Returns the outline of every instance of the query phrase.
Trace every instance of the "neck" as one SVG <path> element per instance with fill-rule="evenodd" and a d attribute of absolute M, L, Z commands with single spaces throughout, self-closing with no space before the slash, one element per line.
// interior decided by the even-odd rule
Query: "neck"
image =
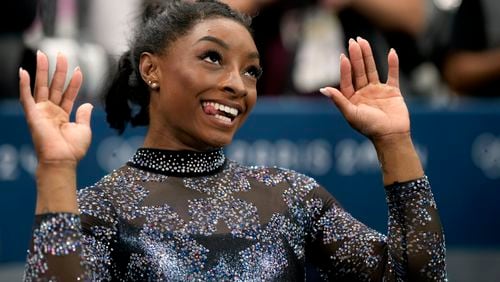
<path fill-rule="evenodd" d="M 147 171 L 161 174 L 169 176 L 190 177 L 212 175 L 219 172 L 223 169 L 226 159 L 221 148 L 215 150 L 202 152 L 197 152 L 182 150 L 183 151 L 175 150 L 176 151 L 169 150 L 145 148 L 139 148 L 132 158 L 127 164 L 132 167 Z"/>
<path fill-rule="evenodd" d="M 179 134 L 182 138 L 175 137 L 169 130 L 159 130 L 152 126 L 150 126 L 146 135 L 143 146 L 145 148 L 152 148 L 166 150 L 179 151 L 184 150 L 201 152 L 206 151 L 210 151 L 216 149 L 201 142 L 193 140 L 187 142 L 183 142 L 183 140 L 188 140 L 192 139 L 186 134 Z"/>

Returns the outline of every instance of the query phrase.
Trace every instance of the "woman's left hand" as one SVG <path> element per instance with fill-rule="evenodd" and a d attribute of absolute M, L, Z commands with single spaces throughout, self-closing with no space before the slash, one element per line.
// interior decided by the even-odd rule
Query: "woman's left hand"
<path fill-rule="evenodd" d="M 341 78 L 340 89 L 329 87 L 320 89 L 321 93 L 331 98 L 352 127 L 373 141 L 378 141 L 395 136 L 409 134 L 410 130 L 409 113 L 399 88 L 399 70 L 397 54 L 392 48 L 388 55 L 388 78 L 386 83 L 380 82 L 371 48 L 367 40 L 358 37 L 357 41 L 350 39 L 349 44 L 349 59 L 342 53 L 340 65 Z"/>

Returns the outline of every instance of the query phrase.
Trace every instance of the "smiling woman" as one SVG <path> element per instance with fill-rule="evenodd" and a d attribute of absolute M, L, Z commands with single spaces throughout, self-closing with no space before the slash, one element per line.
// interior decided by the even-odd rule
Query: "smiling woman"
<path fill-rule="evenodd" d="M 256 84 L 261 72 L 259 56 L 245 18 L 225 5 L 214 1 L 170 1 L 164 6 L 148 6 L 128 52 L 123 55 L 105 98 L 108 123 L 122 133 L 128 124 L 149 126 L 144 143 L 127 164 L 105 176 L 93 186 L 76 190 L 76 165 L 85 154 L 91 141 L 90 119 L 92 106 L 85 103 L 76 110 L 76 122 L 70 122 L 69 117 L 82 80 L 82 72 L 76 68 L 66 89 L 67 60 L 62 54 L 58 56 L 52 83 L 48 84 L 48 59 L 42 52 L 38 53 L 34 96 L 29 86 L 29 74 L 20 69 L 20 96 L 38 156 L 36 217 L 32 244 L 28 255 L 25 280 L 63 280 L 230 281 L 302 281 L 306 279 L 306 263 L 314 264 L 325 279 L 346 281 L 385 280 L 441 281 L 446 279 L 443 234 L 432 192 L 411 140 L 408 111 L 398 87 L 398 59 L 394 50 L 388 54 L 389 78 L 385 84 L 379 81 L 369 43 L 361 38 L 349 42 L 349 57 L 341 56 L 341 89 L 324 88 L 319 91 L 332 99 L 351 126 L 371 139 L 376 149 L 381 165 L 389 209 L 389 232 L 383 235 L 357 221 L 314 179 L 291 170 L 273 167 L 246 167 L 225 157 L 223 148 L 230 143 L 256 102 Z"/>
<path fill-rule="evenodd" d="M 258 53 L 249 31 L 240 23 L 230 19 L 215 18 L 207 20 L 195 25 L 189 33 L 179 39 L 163 54 L 142 53 L 140 65 L 141 75 L 145 81 L 158 81 L 158 86 L 150 97 L 150 120 L 149 129 L 145 142 L 145 147 L 162 148 L 177 150 L 208 150 L 221 147 L 230 143 L 235 132 L 243 123 L 256 101 L 256 85 L 260 70 Z"/>

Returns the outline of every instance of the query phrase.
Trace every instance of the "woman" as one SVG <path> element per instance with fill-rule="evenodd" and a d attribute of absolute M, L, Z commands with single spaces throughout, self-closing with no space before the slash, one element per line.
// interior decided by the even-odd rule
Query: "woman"
<path fill-rule="evenodd" d="M 380 158 L 389 207 L 389 233 L 387 237 L 368 228 L 350 216 L 323 187 L 307 176 L 282 168 L 246 167 L 225 158 L 222 148 L 228 144 L 255 104 L 257 79 L 261 73 L 258 54 L 246 20 L 223 4 L 211 1 L 171 4 L 166 8 L 146 9 L 143 23 L 136 32 L 130 51 L 122 56 L 117 74 L 106 97 L 106 109 L 110 126 L 122 132 L 129 121 L 134 125 L 149 125 L 144 144 L 127 164 L 103 178 L 93 186 L 76 191 L 76 165 L 85 154 L 91 140 L 90 119 L 92 106 L 86 103 L 78 108 L 75 123 L 69 123 L 69 115 L 82 80 L 81 70 L 75 69 L 66 91 L 64 87 L 67 64 L 64 56 L 58 56 L 54 77 L 49 87 L 47 79 L 47 57 L 39 52 L 34 98 L 29 87 L 29 75 L 20 70 L 21 98 L 38 156 L 36 221 L 33 233 L 33 243 L 28 256 L 26 279 L 52 278 L 56 280 L 187 280 L 286 281 L 305 280 L 305 261 L 314 263 L 328 280 L 445 280 L 444 245 L 441 227 L 430 187 L 411 142 L 408 112 L 398 88 L 398 63 L 395 51 L 389 53 L 389 79 L 386 84 L 379 82 L 368 41 L 361 39 L 350 41 L 349 58 L 341 56 L 342 84 L 339 90 L 328 88 L 320 90 L 332 99 L 352 126 L 373 140 Z M 141 110 L 132 113 L 130 105 Z"/>

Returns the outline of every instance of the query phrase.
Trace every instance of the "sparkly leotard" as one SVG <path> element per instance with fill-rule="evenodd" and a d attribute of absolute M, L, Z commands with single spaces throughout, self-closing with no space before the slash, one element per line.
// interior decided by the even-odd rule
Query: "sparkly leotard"
<path fill-rule="evenodd" d="M 79 190 L 78 197 L 81 214 L 53 213 L 36 216 L 32 242 L 26 265 L 25 280 L 73 281 L 78 280 L 103 281 L 304 281 L 306 277 L 305 265 L 315 265 L 325 280 L 340 281 L 446 281 L 444 239 L 434 200 L 427 177 L 385 187 L 389 209 L 389 228 L 387 235 L 380 234 L 359 222 L 343 209 L 333 197 L 313 179 L 293 171 L 279 168 L 247 167 L 226 159 L 221 149 L 210 152 L 167 151 L 141 148 L 128 164 L 104 177 L 93 186 Z"/>

